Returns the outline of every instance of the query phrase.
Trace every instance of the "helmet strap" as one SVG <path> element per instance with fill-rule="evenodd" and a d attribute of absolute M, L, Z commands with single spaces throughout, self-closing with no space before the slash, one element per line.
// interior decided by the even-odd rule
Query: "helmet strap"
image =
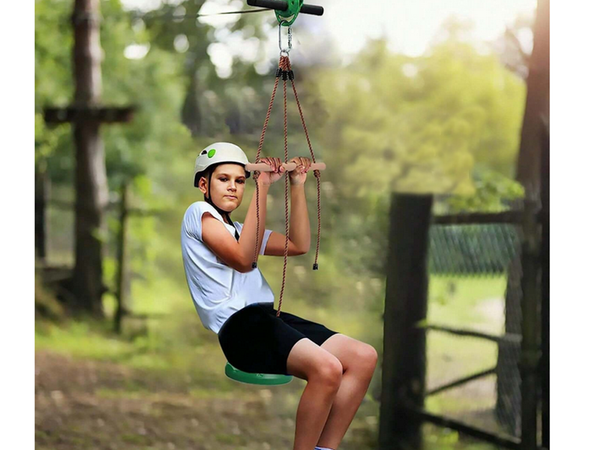
<path fill-rule="evenodd" d="M 208 181 L 208 192 L 206 201 L 216 209 L 221 215 L 225 215 L 228 223 L 235 228 L 235 226 L 232 222 L 230 216 L 230 212 L 224 210 L 220 208 L 214 203 L 210 197 L 210 187 L 211 183 L 212 175 L 214 171 L 214 167 L 209 168 Z M 236 240 L 239 240 L 239 234 L 236 228 L 235 233 Z"/>

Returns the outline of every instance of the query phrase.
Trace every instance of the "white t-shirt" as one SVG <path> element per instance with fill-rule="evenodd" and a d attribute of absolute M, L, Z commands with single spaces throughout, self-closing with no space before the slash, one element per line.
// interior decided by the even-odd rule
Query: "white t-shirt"
<path fill-rule="evenodd" d="M 216 217 L 235 238 L 235 229 L 241 235 L 243 224 L 234 221 L 235 228 L 224 221 L 222 217 L 213 206 L 204 201 L 199 201 L 190 205 L 184 214 L 181 231 L 181 241 L 183 260 L 189 290 L 198 314 L 204 327 L 218 333 L 224 322 L 234 313 L 252 303 L 274 302 L 274 294 L 258 267 L 246 273 L 239 272 L 227 265 L 214 254 L 202 240 L 202 216 L 206 211 Z M 272 230 L 265 229 L 262 245 L 259 253 L 263 256 L 267 242 Z"/>

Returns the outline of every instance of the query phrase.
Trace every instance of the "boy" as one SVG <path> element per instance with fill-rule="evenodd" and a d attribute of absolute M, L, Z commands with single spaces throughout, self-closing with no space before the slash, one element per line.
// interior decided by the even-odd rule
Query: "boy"
<path fill-rule="evenodd" d="M 260 226 L 257 222 L 256 202 L 257 194 L 255 190 L 243 224 L 231 221 L 229 214 L 241 205 L 249 173 L 244 167 L 249 162 L 242 149 L 231 143 L 217 142 L 203 149 L 196 160 L 194 184 L 204 195 L 205 202 L 194 202 L 187 210 L 182 221 L 181 240 L 185 273 L 192 298 L 204 327 L 217 333 L 220 345 L 229 363 L 241 371 L 293 375 L 308 382 L 298 407 L 294 450 L 313 450 L 317 443 L 321 448 L 334 449 L 339 445 L 367 390 L 377 361 L 377 353 L 373 347 L 329 329 L 322 325 L 282 311 L 276 318 L 273 293 L 259 269 L 252 266 L 257 244 L 261 255 L 284 256 L 285 236 L 265 228 L 267 209 L 266 199 L 270 186 L 286 173 L 279 158 L 261 158 L 260 162 L 271 165 L 273 172 L 261 172 L 258 178 Z M 291 159 L 298 166 L 290 174 L 292 210 L 288 256 L 305 254 L 310 248 L 310 226 L 303 185 L 311 162 L 308 158 L 296 157 Z M 256 243 L 257 227 L 261 242 Z"/>

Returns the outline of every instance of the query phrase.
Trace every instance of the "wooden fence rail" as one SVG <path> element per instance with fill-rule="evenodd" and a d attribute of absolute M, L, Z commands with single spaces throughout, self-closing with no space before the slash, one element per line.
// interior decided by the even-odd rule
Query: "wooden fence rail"
<path fill-rule="evenodd" d="M 427 325 L 422 327 L 427 330 L 431 330 L 449 333 L 455 335 L 472 337 L 484 339 L 498 343 L 504 342 L 505 343 L 519 345 L 521 342 L 521 336 L 513 333 L 509 333 L 502 336 L 491 335 L 486 333 L 471 330 L 455 328 L 438 325 Z"/>

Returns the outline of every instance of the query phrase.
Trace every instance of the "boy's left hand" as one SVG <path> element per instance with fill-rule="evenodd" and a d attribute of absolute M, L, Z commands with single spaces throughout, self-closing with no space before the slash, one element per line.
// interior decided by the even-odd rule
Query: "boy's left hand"
<path fill-rule="evenodd" d="M 304 184 L 307 177 L 306 173 L 311 166 L 312 162 L 309 158 L 303 157 L 295 157 L 288 161 L 293 162 L 298 166 L 291 172 L 289 172 L 290 180 L 292 185 Z"/>

